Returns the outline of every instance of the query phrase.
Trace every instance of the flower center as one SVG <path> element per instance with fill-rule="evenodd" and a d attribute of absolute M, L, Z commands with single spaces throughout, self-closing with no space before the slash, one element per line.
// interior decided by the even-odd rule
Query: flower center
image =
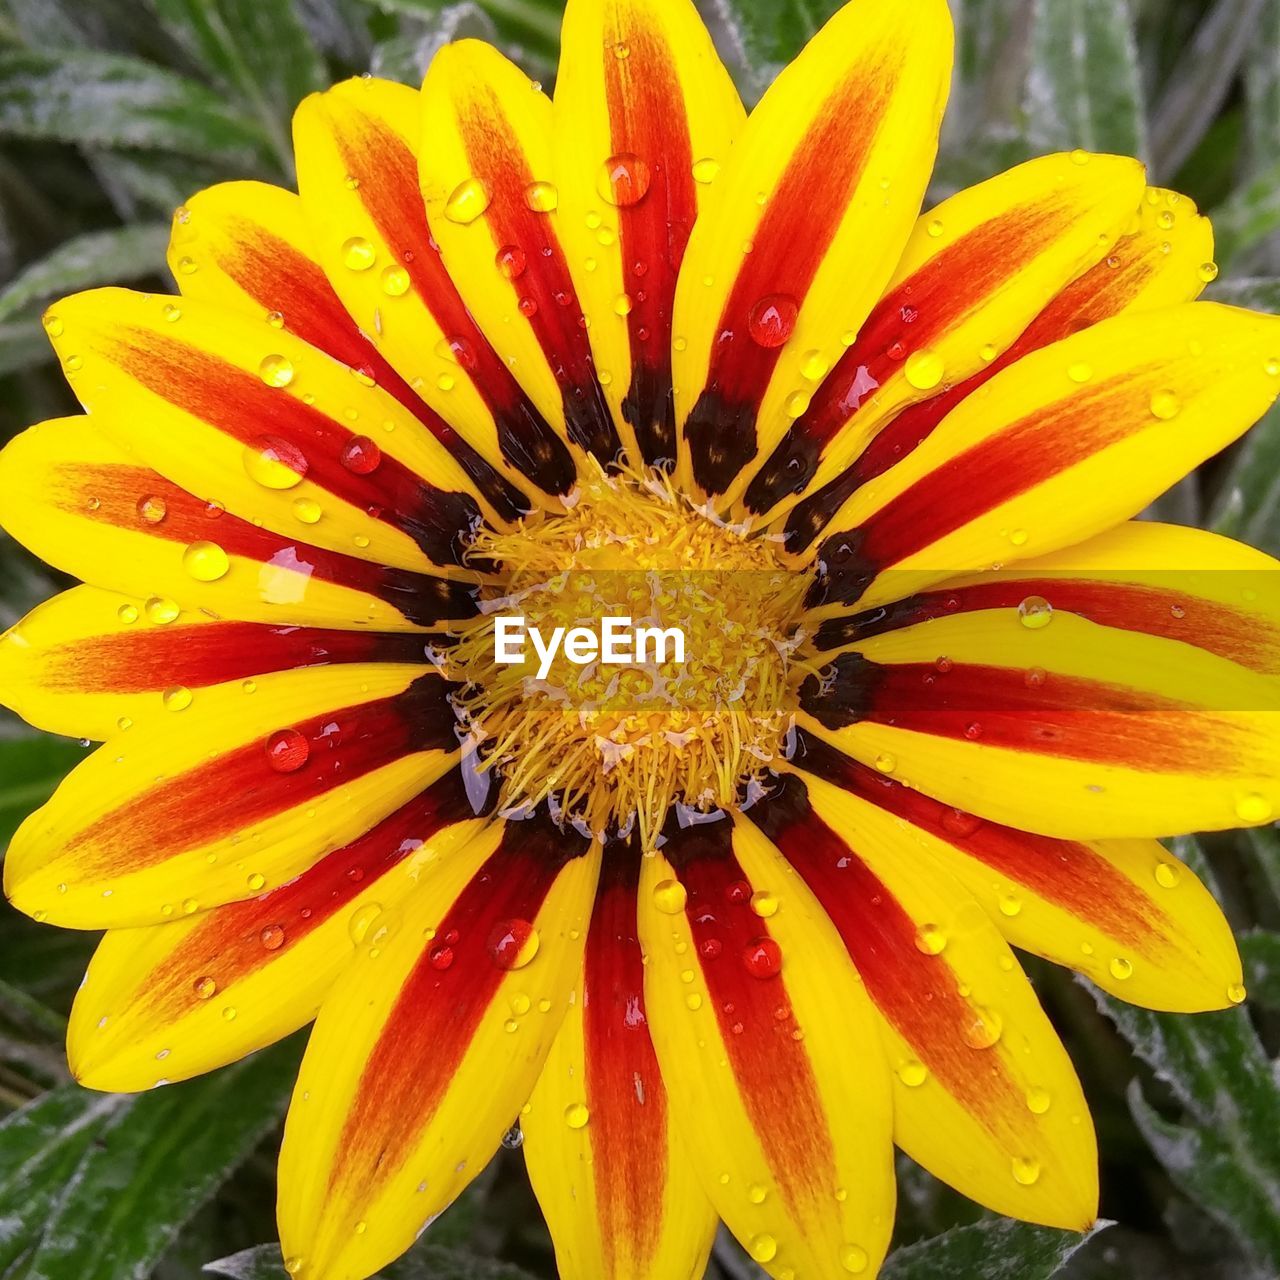
<path fill-rule="evenodd" d="M 464 629 L 446 660 L 446 674 L 462 685 L 456 699 L 476 768 L 497 776 L 503 811 L 528 811 L 546 801 L 553 815 L 595 833 L 637 831 L 643 848 L 654 848 L 670 810 L 683 821 L 748 803 L 757 796 L 767 770 L 787 751 L 799 684 L 813 671 L 800 626 L 807 576 L 781 566 L 770 541 L 747 538 L 683 504 L 663 477 L 598 477 L 582 485 L 574 504 L 562 513 L 532 516 L 513 532 L 480 531 L 471 554 L 502 566 L 501 583 L 484 591 L 484 615 Z M 683 661 L 676 656 L 674 640 L 661 649 L 655 639 L 624 663 L 574 656 L 564 644 L 548 656 L 545 638 L 580 627 L 602 636 L 605 618 L 630 619 L 632 626 L 683 634 Z M 520 616 L 525 634 L 543 637 L 542 652 L 527 642 L 517 661 L 497 661 L 498 620 Z"/>

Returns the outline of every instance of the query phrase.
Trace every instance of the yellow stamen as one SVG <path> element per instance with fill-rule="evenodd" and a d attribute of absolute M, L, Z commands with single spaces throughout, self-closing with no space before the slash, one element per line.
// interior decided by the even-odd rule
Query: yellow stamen
<path fill-rule="evenodd" d="M 583 484 L 564 513 L 534 515 L 513 532 L 480 531 L 471 554 L 501 563 L 502 586 L 486 588 L 485 614 L 462 632 L 447 659 L 446 673 L 463 685 L 458 704 L 476 748 L 479 767 L 500 777 L 500 806 L 520 810 L 546 803 L 566 820 L 596 831 L 635 829 L 644 848 L 654 848 L 669 810 L 679 805 L 699 814 L 740 805 L 785 750 L 799 685 L 813 671 L 799 626 L 807 578 L 781 566 L 771 542 L 751 539 L 682 503 L 662 476 L 595 476 Z M 576 665 L 560 651 L 542 680 L 532 650 L 520 664 L 499 664 L 495 659 L 494 615 L 518 613 L 546 636 L 556 627 L 588 626 L 598 633 L 603 617 L 629 616 L 635 625 L 684 630 L 685 661 Z"/>

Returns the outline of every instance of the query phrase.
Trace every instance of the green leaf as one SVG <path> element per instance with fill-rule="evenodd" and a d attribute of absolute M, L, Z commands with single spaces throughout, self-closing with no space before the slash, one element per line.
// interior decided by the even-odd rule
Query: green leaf
<path fill-rule="evenodd" d="M 1274 554 L 1280 553 L 1280 406 L 1273 406 L 1236 449 L 1208 523 L 1213 530 L 1250 543 Z"/>
<path fill-rule="evenodd" d="M 63 738 L 21 730 L 0 737 L 0 848 L 5 847 L 22 820 L 47 800 L 70 769 L 86 757 L 86 751 L 79 743 Z"/>
<path fill-rule="evenodd" d="M 553 72 L 559 48 L 559 40 L 563 3 L 552 0 L 476 0 L 477 5 L 492 21 L 508 52 L 528 70 L 529 55 L 549 72 Z M 453 5 L 451 0 L 364 0 L 385 12 L 426 20 L 429 26 Z"/>
<path fill-rule="evenodd" d="M 958 1280 L 962 1277 L 986 1280 L 1048 1280 L 1060 1274 L 1063 1266 L 1105 1223 L 1085 1234 L 1053 1229 L 1009 1220 L 993 1220 L 960 1227 L 892 1253 L 880 1273 L 880 1280 Z"/>
<path fill-rule="evenodd" d="M 157 224 L 142 224 L 88 233 L 64 241 L 43 258 L 27 267 L 0 292 L 0 322 L 8 320 L 18 313 L 72 292 L 95 287 L 116 281 L 130 281 L 163 272 L 170 228 Z"/>
<path fill-rule="evenodd" d="M 1262 930 L 1255 930 L 1241 936 L 1238 941 L 1245 971 L 1245 983 L 1251 999 L 1274 1011 L 1280 1011 L 1280 933 Z"/>
<path fill-rule="evenodd" d="M 297 1047 L 292 1041 L 200 1079 L 141 1094 L 126 1111 L 112 1117 L 84 1157 L 26 1266 L 23 1280 L 118 1280 L 122 1277 L 145 1276 L 165 1252 L 181 1228 L 253 1150 L 282 1113 L 297 1066 Z"/>
<path fill-rule="evenodd" d="M 0 1062 L 13 1069 L 14 1075 L 40 1088 L 48 1088 L 66 1083 L 69 1077 L 63 1046 L 67 1021 L 17 985 L 0 980 Z"/>
<path fill-rule="evenodd" d="M 52 54 L 10 50 L 0 54 L 0 136 L 94 146 L 169 150 L 217 157 L 235 166 L 260 170 L 265 140 L 262 131 L 227 104 L 225 96 L 148 62 L 116 55 L 81 51 Z"/>
<path fill-rule="evenodd" d="M 843 0 L 775 0 L 766 4 L 755 0 L 711 0 L 705 7 L 709 25 L 724 58 L 733 72 L 748 103 L 754 103 L 783 66 L 792 60 L 819 29 L 842 5 Z"/>
<path fill-rule="evenodd" d="M 1027 77 L 1026 112 L 1028 133 L 1040 150 L 1083 149 L 1144 157 L 1147 150 L 1142 97 L 1132 25 L 1125 0 L 1034 0 L 1032 14 L 1031 62 Z"/>
<path fill-rule="evenodd" d="M 441 9 L 436 21 L 413 34 L 402 34 L 378 44 L 373 51 L 370 68 L 374 75 L 394 79 L 414 87 L 421 84 L 430 61 L 444 44 L 463 38 L 477 38 L 493 43 L 497 41 L 497 31 L 492 21 L 475 0 L 464 0 Z"/>
<path fill-rule="evenodd" d="M 1255 36 L 1251 43 L 1246 62 L 1245 73 L 1247 134 L 1252 165 L 1255 170 L 1265 169 L 1280 162 L 1280 0 L 1264 0 L 1263 11 L 1258 20 Z"/>
<path fill-rule="evenodd" d="M 1261 1266 L 1280 1270 L 1280 1147 L 1274 1137 L 1280 1130 L 1280 1092 L 1271 1063 L 1243 1009 L 1195 1015 L 1162 1014 L 1127 1005 L 1093 989 L 1095 1001 L 1166 1087 L 1181 1114 L 1175 1121 L 1157 1111 L 1136 1079 L 1129 1087 L 1129 1105 L 1140 1131 L 1175 1185 L 1200 1209 L 1222 1225 Z"/>
<path fill-rule="evenodd" d="M 1166 180 L 1179 170 L 1210 128 L 1235 79 L 1242 59 L 1254 37 L 1254 28 L 1264 0 L 1218 0 L 1188 41 L 1167 78 L 1168 87 L 1152 113 L 1151 140 L 1152 163 L 1158 176 Z"/>
<path fill-rule="evenodd" d="M 129 1097 L 96 1094 L 71 1084 L 50 1092 L 9 1115 L 0 1125 L 0 1274 L 10 1276 L 9 1266 L 36 1244 L 50 1212 L 96 1134 L 113 1117 L 129 1109 Z"/>
<path fill-rule="evenodd" d="M 28 320 L 0 323 L 0 377 L 52 362 L 55 358 L 53 350 L 39 324 Z"/>
<path fill-rule="evenodd" d="M 1224 270 L 1236 259 L 1280 229 L 1280 162 L 1237 191 L 1213 210 L 1211 214 L 1215 238 L 1215 258 Z"/>
<path fill-rule="evenodd" d="M 325 86 L 327 78 L 324 65 L 291 0 L 151 0 L 164 27 L 216 83 L 230 92 L 234 99 L 249 105 L 273 144 L 277 156 L 286 172 L 292 168 L 292 151 L 289 127 L 293 110 L 304 96 Z"/>
<path fill-rule="evenodd" d="M 509 1263 L 474 1254 L 463 1249 L 433 1245 L 424 1241 L 372 1280 L 532 1280 L 528 1272 Z M 278 1245 L 268 1244 L 254 1247 L 222 1259 L 207 1263 L 203 1269 L 206 1273 L 234 1280 L 288 1280 Z"/>

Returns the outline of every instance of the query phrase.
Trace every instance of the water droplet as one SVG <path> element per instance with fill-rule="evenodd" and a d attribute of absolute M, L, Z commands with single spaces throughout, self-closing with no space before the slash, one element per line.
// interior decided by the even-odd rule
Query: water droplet
<path fill-rule="evenodd" d="M 942 221 L 934 217 L 927 225 L 927 232 L 930 237 L 936 238 L 942 235 L 944 228 Z"/>
<path fill-rule="evenodd" d="M 1112 959 L 1109 964 L 1109 971 L 1115 979 L 1123 981 L 1132 976 L 1133 970 L 1132 962 L 1125 958 L 1117 956 Z"/>
<path fill-rule="evenodd" d="M 523 1144 L 524 1136 L 518 1121 L 507 1130 L 501 1140 L 501 1144 L 504 1149 L 511 1150 L 519 1149 Z"/>
<path fill-rule="evenodd" d="M 301 1258 L 296 1256 L 291 1256 L 284 1261 L 284 1270 L 290 1275 L 295 1275 L 301 1271 L 303 1263 Z"/>
<path fill-rule="evenodd" d="M 774 1237 L 766 1233 L 761 1233 L 752 1237 L 748 1243 L 748 1252 L 755 1261 L 762 1263 L 766 1263 L 773 1259 L 777 1252 L 777 1243 Z"/>
<path fill-rule="evenodd" d="M 940 954 L 947 945 L 948 939 L 946 933 L 937 924 L 927 923 L 920 926 L 915 939 L 916 946 L 922 953 L 930 956 Z"/>
<path fill-rule="evenodd" d="M 896 758 L 892 754 L 885 752 L 881 752 L 875 757 L 874 764 L 876 769 L 880 772 L 886 774 L 892 773 L 896 768 L 897 763 Z"/>
<path fill-rule="evenodd" d="M 753 912 L 759 917 L 768 918 L 776 914 L 779 904 L 777 897 L 767 890 L 758 890 L 750 895 L 750 905 Z"/>
<path fill-rule="evenodd" d="M 664 913 L 674 915 L 683 911 L 687 900 L 687 891 L 679 881 L 672 879 L 663 879 L 656 884 L 653 891 L 653 898 L 655 906 Z"/>
<path fill-rule="evenodd" d="M 538 310 L 538 305 L 536 300 L 530 296 L 520 297 L 518 304 L 518 311 L 527 318 L 530 318 L 536 314 Z"/>
<path fill-rule="evenodd" d="M 566 1124 L 573 1129 L 581 1129 L 588 1123 L 590 1115 L 588 1107 L 579 1101 L 568 1105 L 563 1112 Z"/>
<path fill-rule="evenodd" d="M 1012 1173 L 1016 1182 L 1024 1186 L 1034 1185 L 1039 1179 L 1041 1171 L 1040 1163 L 1034 1159 L 1027 1157 L 1014 1157 L 1011 1163 Z"/>
<path fill-rule="evenodd" d="M 907 1060 L 897 1067 L 897 1074 L 902 1083 L 910 1088 L 917 1088 L 924 1083 L 928 1076 L 927 1068 L 917 1060 Z"/>
<path fill-rule="evenodd" d="M 704 185 L 712 183 L 720 173 L 720 164 L 717 160 L 707 157 L 695 161 L 692 166 L 692 174 L 696 182 Z"/>
<path fill-rule="evenodd" d="M 473 177 L 465 180 L 456 186 L 448 198 L 444 207 L 445 216 L 451 221 L 460 225 L 469 225 L 483 215 L 489 206 L 491 197 L 487 187 L 480 179 Z"/>
<path fill-rule="evenodd" d="M 1012 893 L 1001 895 L 999 902 L 999 910 L 1004 916 L 1012 918 L 1020 914 L 1023 906 L 1022 901 Z"/>
<path fill-rule="evenodd" d="M 246 881 L 248 887 L 252 892 L 256 893 L 262 890 L 266 883 L 265 876 L 258 872 L 249 874 Z"/>
<path fill-rule="evenodd" d="M 165 690 L 162 696 L 162 701 L 165 708 L 172 712 L 180 712 L 191 705 L 193 698 L 191 690 L 184 686 L 174 686 Z"/>
<path fill-rule="evenodd" d="M 292 506 L 295 517 L 304 524 L 315 525 L 322 517 L 323 511 L 319 503 L 311 499 L 305 498 L 298 498 L 293 502 Z"/>
<path fill-rule="evenodd" d="M 782 964 L 782 950 L 777 941 L 771 937 L 762 936 L 754 939 L 747 944 L 742 955 L 744 965 L 748 973 L 755 978 L 764 979 L 776 976 L 780 971 Z"/>
<path fill-rule="evenodd" d="M 197 978 L 193 984 L 193 989 L 197 997 L 202 1000 L 206 1000 L 212 997 L 217 991 L 217 982 L 210 976 L 206 975 Z"/>
<path fill-rule="evenodd" d="M 695 1011 L 701 1008 L 703 1002 L 702 997 L 698 992 L 691 992 L 686 995 L 685 1002 L 688 1009 Z"/>
<path fill-rule="evenodd" d="M 994 1046 L 1001 1038 L 1003 1027 L 1001 1018 L 991 1009 L 981 1006 L 972 1006 L 970 1010 L 970 1020 L 962 1031 L 963 1038 L 970 1047 L 977 1049 L 988 1049 Z"/>
<path fill-rule="evenodd" d="M 487 947 L 490 956 L 499 969 L 514 970 L 528 965 L 537 953 L 540 940 L 537 931 L 529 921 L 522 919 L 510 919 L 499 922 L 488 936 Z"/>
<path fill-rule="evenodd" d="M 270 354 L 263 358 L 259 365 L 259 373 L 263 382 L 269 386 L 277 388 L 287 387 L 293 381 L 295 374 L 294 366 L 288 358 L 279 354 Z"/>
<path fill-rule="evenodd" d="M 793 333 L 798 316 L 799 307 L 795 298 L 788 294 L 770 294 L 758 300 L 751 309 L 748 318 L 748 331 L 753 340 L 760 346 L 771 349 L 782 346 Z"/>
<path fill-rule="evenodd" d="M 277 436 L 263 435 L 255 438 L 246 446 L 242 454 L 243 467 L 251 479 L 266 488 L 274 490 L 286 490 L 299 484 L 310 468 L 306 457 L 296 445 Z"/>
<path fill-rule="evenodd" d="M 222 1016 L 224 1020 L 229 1022 L 235 1020 L 237 1016 L 237 1009 L 233 1006 L 226 1006 L 222 1011 Z"/>
<path fill-rule="evenodd" d="M 280 773 L 292 773 L 298 771 L 307 763 L 310 753 L 310 746 L 305 736 L 294 728 L 287 728 L 272 733 L 266 740 L 265 748 L 270 767 Z"/>
<path fill-rule="evenodd" d="M 1158 885 L 1164 888 L 1171 889 L 1177 887 L 1181 878 L 1182 870 L 1181 865 L 1170 862 L 1160 861 L 1154 869 L 1154 877 Z"/>
<path fill-rule="evenodd" d="M 1219 268 L 1217 264 L 1211 261 L 1207 261 L 1200 265 L 1197 273 L 1200 280 L 1205 283 L 1209 283 L 1216 279 L 1219 273 Z"/>
<path fill-rule="evenodd" d="M 363 942 L 374 920 L 378 917 L 382 910 L 381 904 L 374 902 L 369 902 L 362 905 L 355 910 L 350 918 L 348 928 L 350 936 L 354 944 L 359 945 Z"/>
<path fill-rule="evenodd" d="M 624 41 L 618 41 L 613 46 L 613 52 L 616 58 L 623 60 L 627 59 L 630 55 L 631 50 L 629 44 Z"/>
<path fill-rule="evenodd" d="M 929 390 L 939 385 L 942 380 L 944 369 L 943 361 L 940 356 L 926 348 L 914 352 L 907 358 L 904 368 L 904 374 L 908 382 L 918 390 Z"/>
<path fill-rule="evenodd" d="M 536 212 L 548 213 L 557 209 L 559 196 L 557 187 L 553 183 L 542 181 L 535 181 L 527 186 L 525 190 L 525 199 L 529 208 Z"/>
<path fill-rule="evenodd" d="M 1239 983 L 1232 983 L 1227 988 L 1226 994 L 1230 1002 L 1234 1005 L 1238 1005 L 1244 1002 L 1247 997 L 1247 991 L 1244 985 Z"/>
<path fill-rule="evenodd" d="M 64 331 L 64 325 L 62 321 L 58 316 L 51 312 L 46 312 L 43 317 L 43 324 L 45 329 L 49 336 L 55 338 L 61 336 Z"/>
<path fill-rule="evenodd" d="M 1028 1089 L 1025 1096 L 1025 1102 L 1028 1110 L 1037 1115 L 1047 1112 L 1051 1104 L 1051 1096 L 1048 1091 L 1041 1087 L 1033 1086 Z"/>
<path fill-rule="evenodd" d="M 622 293 L 617 296 L 614 303 L 614 310 L 617 315 L 624 316 L 630 314 L 633 309 L 633 301 L 630 295 L 626 293 Z"/>
<path fill-rule="evenodd" d="M 176 620 L 180 612 L 179 607 L 175 601 L 166 597 L 152 596 L 146 602 L 145 607 L 149 620 L 158 625 L 166 625 Z"/>
<path fill-rule="evenodd" d="M 134 604 L 126 603 L 119 606 L 117 610 L 117 617 L 122 623 L 131 624 L 137 621 L 139 616 L 139 610 Z"/>
<path fill-rule="evenodd" d="M 446 970 L 454 963 L 454 952 L 452 946 L 446 942 L 440 942 L 432 946 L 428 952 L 428 960 L 435 969 L 442 971 Z"/>
<path fill-rule="evenodd" d="M 1085 361 L 1076 361 L 1068 366 L 1067 373 L 1069 379 L 1079 385 L 1089 381 L 1093 373 L 1092 366 Z"/>
<path fill-rule="evenodd" d="M 1020 624 L 1027 629 L 1040 630 L 1049 625 L 1053 617 L 1053 607 L 1047 599 L 1038 595 L 1026 596 L 1019 604 L 1017 610 Z"/>
<path fill-rule="evenodd" d="M 498 250 L 495 259 L 497 266 L 504 277 L 509 280 L 514 280 L 523 275 L 527 268 L 527 259 L 523 250 L 514 245 L 506 245 Z"/>
<path fill-rule="evenodd" d="M 1173 227 L 1175 220 L 1174 214 L 1166 210 L 1159 213 L 1156 220 L 1157 224 L 1160 229 L 1167 230 Z"/>
<path fill-rule="evenodd" d="M 397 265 L 391 265 L 384 269 L 380 277 L 381 288 L 388 296 L 397 297 L 404 295 L 411 286 L 411 278 L 408 271 L 404 267 Z"/>
<path fill-rule="evenodd" d="M 1259 824 L 1270 820 L 1273 812 L 1272 805 L 1264 796 L 1255 793 L 1251 793 L 1238 798 L 1235 805 L 1235 812 L 1240 821 L 1250 824 Z"/>
<path fill-rule="evenodd" d="M 211 541 L 201 540 L 190 544 L 183 552 L 182 561 L 185 569 L 196 581 L 207 582 L 217 581 L 226 575 L 230 567 L 229 557 L 221 546 Z"/>
<path fill-rule="evenodd" d="M 179 259 L 178 266 L 178 270 L 180 274 L 189 275 L 195 273 L 198 269 L 198 264 L 194 259 L 189 256 L 185 256 Z"/>
<path fill-rule="evenodd" d="M 382 453 L 378 444 L 367 436 L 358 435 L 352 437 L 341 450 L 340 461 L 347 470 L 358 475 L 369 475 L 381 464 Z"/>
<path fill-rule="evenodd" d="M 1175 392 L 1168 390 L 1164 390 L 1154 393 L 1151 398 L 1150 407 L 1151 413 L 1157 418 L 1163 420 L 1170 420 L 1177 415 L 1181 407 L 1179 399 Z"/>
<path fill-rule="evenodd" d="M 285 930 L 280 924 L 272 924 L 263 928 L 260 934 L 260 940 L 263 947 L 271 951 L 279 950 L 285 942 Z"/>
<path fill-rule="evenodd" d="M 1089 163 L 1090 158 L 1089 153 L 1080 148 L 1076 148 L 1071 151 L 1070 156 L 1072 163 L 1078 166 L 1083 166 Z"/>
<path fill-rule="evenodd" d="M 279 330 L 284 328 L 284 317 L 282 313 L 278 311 L 273 311 L 268 313 L 266 319 L 268 324 L 273 328 Z"/>
<path fill-rule="evenodd" d="M 649 191 L 652 177 L 650 166 L 643 158 L 631 153 L 620 153 L 611 156 L 605 161 L 597 177 L 597 189 L 602 199 L 618 207 L 628 207 L 639 203 Z"/>
<path fill-rule="evenodd" d="M 851 1274 L 863 1274 L 869 1266 L 869 1256 L 866 1250 L 855 1244 L 849 1244 L 842 1247 L 839 1257 L 841 1265 L 845 1271 Z"/>
<path fill-rule="evenodd" d="M 798 419 L 808 410 L 812 398 L 806 391 L 796 391 L 787 398 L 784 406 L 786 414 L 793 419 Z"/>
<path fill-rule="evenodd" d="M 173 303 L 166 303 L 162 310 L 163 318 L 169 323 L 175 323 L 181 319 L 182 311 L 180 307 Z"/>
<path fill-rule="evenodd" d="M 145 522 L 151 524 L 157 524 L 163 521 L 167 514 L 167 505 L 163 499 L 154 495 L 145 495 L 138 500 L 136 509 L 140 518 Z"/>
<path fill-rule="evenodd" d="M 342 247 L 342 260 L 347 268 L 354 271 L 363 271 L 369 269 L 375 260 L 376 252 L 369 240 L 361 236 L 355 236 L 346 240 Z"/>

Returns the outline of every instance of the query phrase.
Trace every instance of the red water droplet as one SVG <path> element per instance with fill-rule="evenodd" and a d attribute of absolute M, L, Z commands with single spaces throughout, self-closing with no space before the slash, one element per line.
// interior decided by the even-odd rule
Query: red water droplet
<path fill-rule="evenodd" d="M 250 448 L 264 463 L 276 463 L 286 468 L 299 477 L 305 477 L 309 469 L 309 464 L 305 455 L 297 445 L 290 441 L 275 435 L 266 434 L 255 437 L 250 443 Z M 222 505 L 211 503 L 206 506 L 206 515 L 220 516 L 222 512 Z M 215 513 L 208 509 L 216 505 L 219 509 Z"/>
<path fill-rule="evenodd" d="M 901 360 L 905 357 L 906 351 L 905 345 L 900 341 L 894 341 L 887 349 L 887 355 L 894 360 Z"/>
<path fill-rule="evenodd" d="M 496 262 L 501 273 L 509 280 L 514 280 L 522 276 L 527 267 L 527 259 L 523 250 L 514 245 L 505 245 L 497 251 Z"/>
<path fill-rule="evenodd" d="M 773 977 L 780 971 L 782 960 L 782 951 L 776 940 L 766 935 L 755 939 L 748 943 L 743 952 L 743 962 L 749 974 L 754 977 L 762 979 Z"/>
<path fill-rule="evenodd" d="M 504 969 L 515 969 L 521 966 L 521 954 L 534 931 L 531 923 L 522 919 L 510 919 L 499 922 L 490 932 L 487 943 L 487 949 L 495 964 Z"/>
<path fill-rule="evenodd" d="M 726 889 L 726 896 L 729 902 L 737 904 L 746 902 L 750 899 L 752 890 L 750 884 L 744 880 L 738 880 L 729 884 Z"/>
<path fill-rule="evenodd" d="M 940 823 L 942 829 L 952 836 L 959 838 L 966 838 L 974 834 L 982 825 L 982 819 L 972 813 L 956 808 L 947 808 L 942 813 Z"/>
<path fill-rule="evenodd" d="M 355 436 L 343 447 L 340 457 L 342 465 L 348 470 L 357 475 L 368 475 L 379 466 L 382 457 L 380 448 L 373 440 L 366 436 Z"/>
<path fill-rule="evenodd" d="M 526 296 L 520 299 L 518 305 L 520 313 L 528 318 L 536 314 L 538 309 L 537 302 L 531 297 Z"/>
<path fill-rule="evenodd" d="M 431 965 L 438 970 L 446 970 L 451 966 L 454 960 L 454 953 L 452 947 L 444 943 L 440 943 L 431 947 L 428 952 L 428 958 Z"/>
<path fill-rule="evenodd" d="M 290 728 L 277 731 L 269 736 L 266 743 L 266 751 L 269 763 L 274 770 L 281 773 L 294 773 L 306 764 L 310 754 L 310 747 L 306 738 L 299 731 Z"/>
<path fill-rule="evenodd" d="M 755 342 L 764 348 L 775 348 L 784 344 L 794 331 L 799 309 L 796 299 L 789 294 L 772 294 L 761 298 L 751 309 L 748 319 L 749 334 Z"/>
<path fill-rule="evenodd" d="M 720 940 L 716 938 L 706 938 L 699 945 L 699 951 L 702 957 L 706 959 L 713 959 L 719 956 L 722 950 L 722 944 Z"/>
<path fill-rule="evenodd" d="M 976 740 L 980 738 L 982 734 L 982 727 L 980 723 L 975 721 L 966 726 L 964 733 L 965 737 L 970 740 Z"/>
<path fill-rule="evenodd" d="M 261 931 L 260 938 L 263 947 L 270 951 L 278 950 L 283 944 L 285 940 L 285 930 L 278 923 L 266 927 Z"/>
<path fill-rule="evenodd" d="M 652 176 L 649 164 L 642 157 L 629 153 L 622 153 L 609 157 L 605 164 L 606 197 L 614 204 L 623 207 L 634 205 L 644 198 L 651 184 Z"/>

